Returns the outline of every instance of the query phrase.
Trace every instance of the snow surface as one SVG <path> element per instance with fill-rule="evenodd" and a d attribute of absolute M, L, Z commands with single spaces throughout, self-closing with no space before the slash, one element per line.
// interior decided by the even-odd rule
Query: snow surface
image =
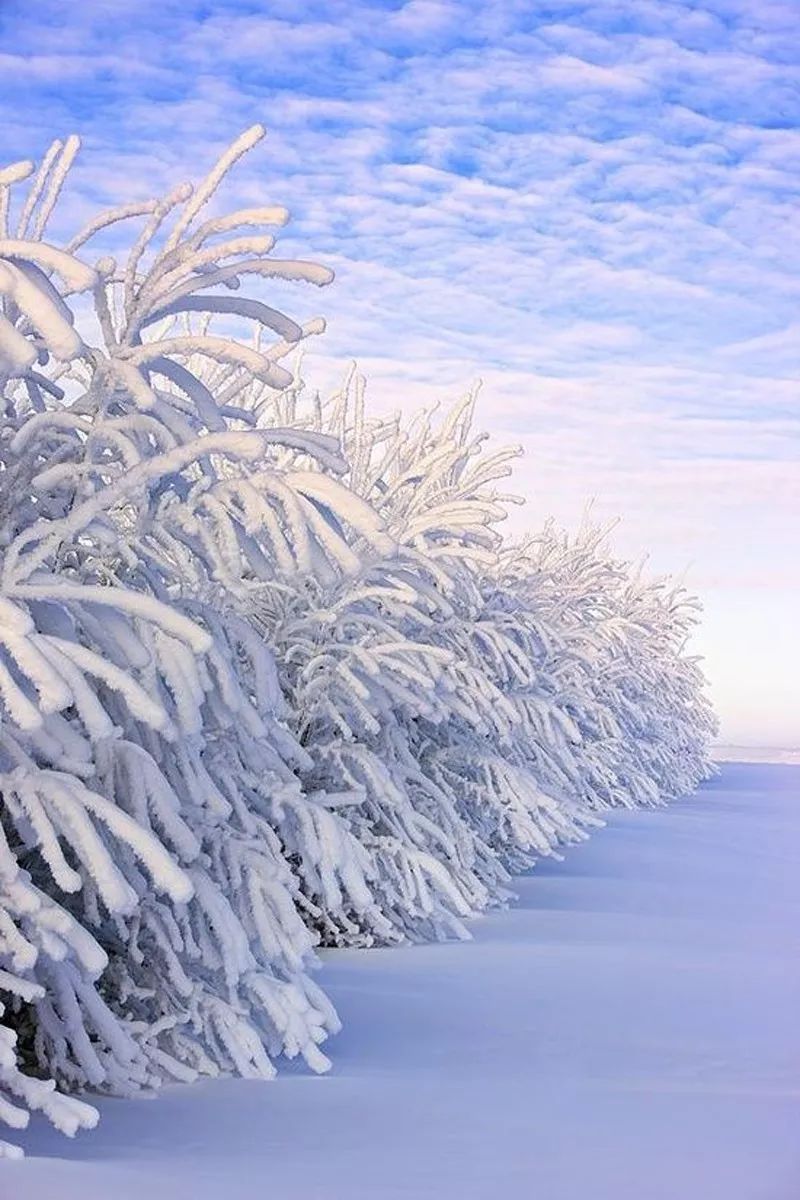
<path fill-rule="evenodd" d="M 793 1200 L 800 1195 L 800 807 L 800 766 L 730 764 L 696 796 L 664 810 L 615 813 L 591 841 L 570 851 L 565 863 L 545 863 L 519 882 L 519 905 L 475 923 L 473 943 L 328 953 L 322 977 L 344 1020 L 345 1030 L 333 1043 L 333 1075 L 284 1074 L 276 1083 L 226 1080 L 166 1089 L 157 1100 L 101 1101 L 101 1125 L 70 1143 L 40 1120 L 20 1137 L 30 1158 L 0 1164 L 0 1200 L 372 1200 L 376 1198 L 592 1200 Z"/>

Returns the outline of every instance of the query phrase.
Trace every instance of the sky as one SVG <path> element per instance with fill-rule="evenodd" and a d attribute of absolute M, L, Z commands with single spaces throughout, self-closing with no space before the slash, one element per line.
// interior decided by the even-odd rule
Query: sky
<path fill-rule="evenodd" d="M 329 264 L 338 278 L 326 292 L 293 290 L 287 310 L 295 317 L 326 316 L 329 330 L 306 353 L 305 374 L 312 384 L 333 385 L 355 358 L 376 410 L 451 400 L 481 379 L 478 421 L 498 441 L 525 449 L 511 486 L 528 501 L 510 517 L 510 532 L 538 527 L 548 515 L 576 527 L 589 500 L 597 520 L 620 519 L 612 538 L 619 553 L 682 576 L 706 606 L 695 648 L 704 655 L 725 743 L 800 746 L 800 638 L 795 610 L 800 592 L 800 0 L 709 0 L 697 4 L 649 0 L 418 0 L 379 2 L 104 0 L 0 2 L 0 162 L 42 155 L 52 138 L 77 131 L 84 144 L 60 218 L 66 232 L 99 207 L 159 194 L 184 178 L 199 179 L 226 143 L 258 120 L 269 136 L 227 182 L 224 203 L 281 203 L 293 213 L 278 249 Z"/>

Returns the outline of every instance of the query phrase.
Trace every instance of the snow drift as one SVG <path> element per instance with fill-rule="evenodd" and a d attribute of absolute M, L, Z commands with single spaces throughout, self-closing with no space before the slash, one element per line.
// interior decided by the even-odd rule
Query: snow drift
<path fill-rule="evenodd" d="M 507 899 L 510 874 L 586 834 L 609 806 L 661 803 L 689 790 L 711 771 L 707 749 L 715 728 L 698 665 L 684 648 L 698 605 L 668 580 L 648 580 L 609 553 L 602 532 L 587 527 L 571 538 L 550 525 L 521 545 L 508 545 L 499 532 L 510 498 L 498 490 L 514 451 L 489 453 L 474 427 L 474 394 L 444 414 L 377 420 L 366 413 L 363 381 L 353 374 L 328 402 L 309 395 L 283 360 L 325 322 L 300 324 L 242 289 L 275 278 L 324 286 L 332 273 L 313 263 L 275 259 L 273 229 L 286 221 L 286 210 L 267 207 L 204 215 L 227 171 L 264 133 L 254 126 L 226 152 L 199 187 L 103 213 L 61 247 L 47 241 L 47 228 L 79 142 L 55 142 L 37 173 L 27 161 L 0 171 L 0 992 L 0 1119 L 19 1129 L 37 1107 L 68 1135 L 97 1121 L 81 1091 L 127 1092 L 206 1074 L 272 1075 L 279 1057 L 302 1055 L 314 1071 L 329 1066 L 320 1046 L 339 1021 L 312 974 L 315 947 L 468 936 L 464 920 Z M 92 250 L 102 240 L 128 247 L 123 258 Z"/>

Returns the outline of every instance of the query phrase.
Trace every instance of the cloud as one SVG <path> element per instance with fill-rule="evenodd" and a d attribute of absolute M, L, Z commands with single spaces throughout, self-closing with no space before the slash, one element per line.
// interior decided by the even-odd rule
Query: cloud
<path fill-rule="evenodd" d="M 722 356 L 730 356 L 734 361 L 748 358 L 760 360 L 768 356 L 773 362 L 785 359 L 800 366 L 800 322 L 795 322 L 785 327 L 721 347 L 720 352 Z"/>
<path fill-rule="evenodd" d="M 591 495 L 602 518 L 623 513 L 617 544 L 629 555 L 651 548 L 658 569 L 682 569 L 690 558 L 698 585 L 719 590 L 723 605 L 765 579 L 784 590 L 800 584 L 796 368 L 800 354 L 800 247 L 796 219 L 800 174 L 800 14 L 794 2 L 733 0 L 551 0 L 537 5 L 510 0 L 305 0 L 247 0 L 141 0 L 125 5 L 87 0 L 65 12 L 58 0 L 6 0 L 0 8 L 0 74 L 15 81 L 0 102 L 7 158 L 40 155 L 51 137 L 78 128 L 88 143 L 54 231 L 65 234 L 98 205 L 161 192 L 180 178 L 196 178 L 241 129 L 260 119 L 269 127 L 268 143 L 244 161 L 226 187 L 229 201 L 286 203 L 294 215 L 280 249 L 331 263 L 338 280 L 326 294 L 279 286 L 273 297 L 303 317 L 324 311 L 330 331 L 308 356 L 308 372 L 331 382 L 355 356 L 370 376 L 374 403 L 388 407 L 457 394 L 479 376 L 485 381 L 479 417 L 496 435 L 526 445 L 515 486 L 532 497 L 528 516 L 514 512 L 516 526 L 552 511 L 573 524 Z"/>

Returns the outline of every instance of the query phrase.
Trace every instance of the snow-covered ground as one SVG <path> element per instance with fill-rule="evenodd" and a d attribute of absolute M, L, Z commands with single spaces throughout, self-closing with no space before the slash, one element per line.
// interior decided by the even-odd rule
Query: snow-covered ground
<path fill-rule="evenodd" d="M 275 1084 L 222 1080 L 168 1091 L 153 1101 L 103 1101 L 100 1128 L 70 1143 L 41 1123 L 22 1136 L 29 1158 L 0 1164 L 0 1200 L 386 1200 L 403 1197 L 435 1200 L 796 1200 L 800 1185 L 800 766 L 729 764 L 701 793 L 666 810 L 621 813 L 562 863 L 544 864 L 519 884 L 520 902 L 513 910 L 480 920 L 472 943 L 328 955 L 323 976 L 346 1026 L 332 1047 L 336 1070 L 327 1078 L 285 1073 Z"/>

